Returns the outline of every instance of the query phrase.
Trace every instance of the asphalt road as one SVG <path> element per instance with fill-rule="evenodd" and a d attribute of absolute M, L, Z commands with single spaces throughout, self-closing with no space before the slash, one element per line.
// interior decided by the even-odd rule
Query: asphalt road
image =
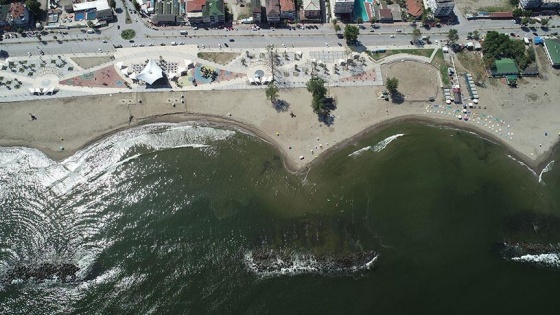
<path fill-rule="evenodd" d="M 226 43 L 230 48 L 262 48 L 271 44 L 277 47 L 326 47 L 344 45 L 344 40 L 337 37 L 331 24 L 318 25 L 317 29 L 292 30 L 284 29 L 263 29 L 256 31 L 251 30 L 251 25 L 237 25 L 237 30 L 229 31 L 221 29 L 202 29 L 194 30 L 187 26 L 188 36 L 180 36 L 180 29 L 163 28 L 156 30 L 150 27 L 136 14 L 130 14 L 133 23 L 125 24 L 126 10 L 119 0 L 118 5 L 123 11 L 117 14 L 118 21 L 96 34 L 87 34 L 78 29 L 63 30 L 68 34 L 50 34 L 42 37 L 42 43 L 35 38 L 24 38 L 6 39 L 0 43 L 0 49 L 5 50 L 12 56 L 25 56 L 30 53 L 34 55 L 42 52 L 47 55 L 54 55 L 74 53 L 109 53 L 115 50 L 112 44 L 119 44 L 129 48 L 132 44 L 145 46 L 177 43 L 194 44 L 208 48 L 224 48 Z M 411 34 L 413 27 L 406 23 L 396 23 L 394 24 L 378 24 L 380 28 L 373 30 L 369 24 L 365 24 L 358 38 L 365 47 L 385 47 L 409 45 L 412 38 Z M 490 21 L 467 21 L 460 18 L 461 24 L 452 26 L 459 31 L 460 40 L 464 40 L 469 32 L 477 30 L 481 33 L 492 30 L 508 33 L 514 32 L 522 36 L 526 33 L 521 27 L 510 20 Z M 445 39 L 450 27 L 444 26 L 440 28 L 421 29 L 423 35 L 430 36 L 432 41 Z M 120 32 L 125 29 L 134 29 L 137 35 L 134 39 L 134 43 L 121 39 Z M 534 31 L 544 35 L 550 32 L 558 31 L 560 24 L 560 19 L 553 19 L 549 30 L 545 31 L 539 28 Z M 53 36 L 57 37 L 56 41 Z"/>

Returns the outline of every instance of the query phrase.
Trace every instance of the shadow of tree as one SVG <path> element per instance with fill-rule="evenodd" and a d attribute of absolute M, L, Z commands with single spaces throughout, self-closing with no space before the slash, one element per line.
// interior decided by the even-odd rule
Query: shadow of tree
<path fill-rule="evenodd" d="M 273 108 L 278 112 L 286 112 L 289 108 L 290 104 L 284 100 L 275 100 L 277 101 L 273 102 Z"/>
<path fill-rule="evenodd" d="M 391 95 L 391 99 L 392 103 L 398 104 L 402 104 L 403 103 L 405 99 L 403 94 L 399 92 L 396 92 Z"/>
<path fill-rule="evenodd" d="M 335 116 L 330 113 L 335 110 L 337 108 L 335 99 L 331 97 L 325 99 L 323 111 L 318 114 L 318 120 L 330 127 L 333 123 L 334 125 Z"/>

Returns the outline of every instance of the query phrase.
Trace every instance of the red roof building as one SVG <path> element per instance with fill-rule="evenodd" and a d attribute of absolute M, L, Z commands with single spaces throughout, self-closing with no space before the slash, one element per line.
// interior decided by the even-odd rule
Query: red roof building
<path fill-rule="evenodd" d="M 408 0 L 406 1 L 407 9 L 407 13 L 411 16 L 418 18 L 422 16 L 423 10 L 423 4 L 421 0 Z"/>
<path fill-rule="evenodd" d="M 379 9 L 380 22 L 392 22 L 393 20 L 391 9 Z"/>
<path fill-rule="evenodd" d="M 491 12 L 489 15 L 490 19 L 513 19 L 513 13 L 511 12 Z"/>

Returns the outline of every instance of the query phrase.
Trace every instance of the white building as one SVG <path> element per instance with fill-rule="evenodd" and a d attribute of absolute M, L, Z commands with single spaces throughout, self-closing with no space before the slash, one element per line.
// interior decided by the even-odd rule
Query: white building
<path fill-rule="evenodd" d="M 335 0 L 335 7 L 334 11 L 335 15 L 342 14 L 351 14 L 353 13 L 354 5 L 354 0 Z"/>
<path fill-rule="evenodd" d="M 520 0 L 519 2 L 519 6 L 524 9 L 528 9 L 537 8 L 541 6 L 542 0 Z"/>
<path fill-rule="evenodd" d="M 431 9 L 432 13 L 437 17 L 445 17 L 449 16 L 453 13 L 454 5 L 454 0 L 427 0 L 427 7 Z"/>

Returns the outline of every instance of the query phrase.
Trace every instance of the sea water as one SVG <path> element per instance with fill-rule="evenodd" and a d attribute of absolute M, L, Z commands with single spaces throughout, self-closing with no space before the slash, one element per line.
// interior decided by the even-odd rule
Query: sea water
<path fill-rule="evenodd" d="M 298 175 L 285 170 L 280 154 L 266 142 L 238 131 L 185 124 L 159 124 L 134 128 L 109 137 L 58 163 L 35 150 L 24 148 L 0 148 L 0 314 L 194 314 L 217 313 L 461 313 L 535 313 L 556 312 L 558 304 L 556 294 L 560 286 L 559 258 L 560 226 L 560 169 L 552 163 L 538 176 L 509 156 L 504 147 L 459 130 L 409 123 L 387 128 L 346 146 Z"/>

